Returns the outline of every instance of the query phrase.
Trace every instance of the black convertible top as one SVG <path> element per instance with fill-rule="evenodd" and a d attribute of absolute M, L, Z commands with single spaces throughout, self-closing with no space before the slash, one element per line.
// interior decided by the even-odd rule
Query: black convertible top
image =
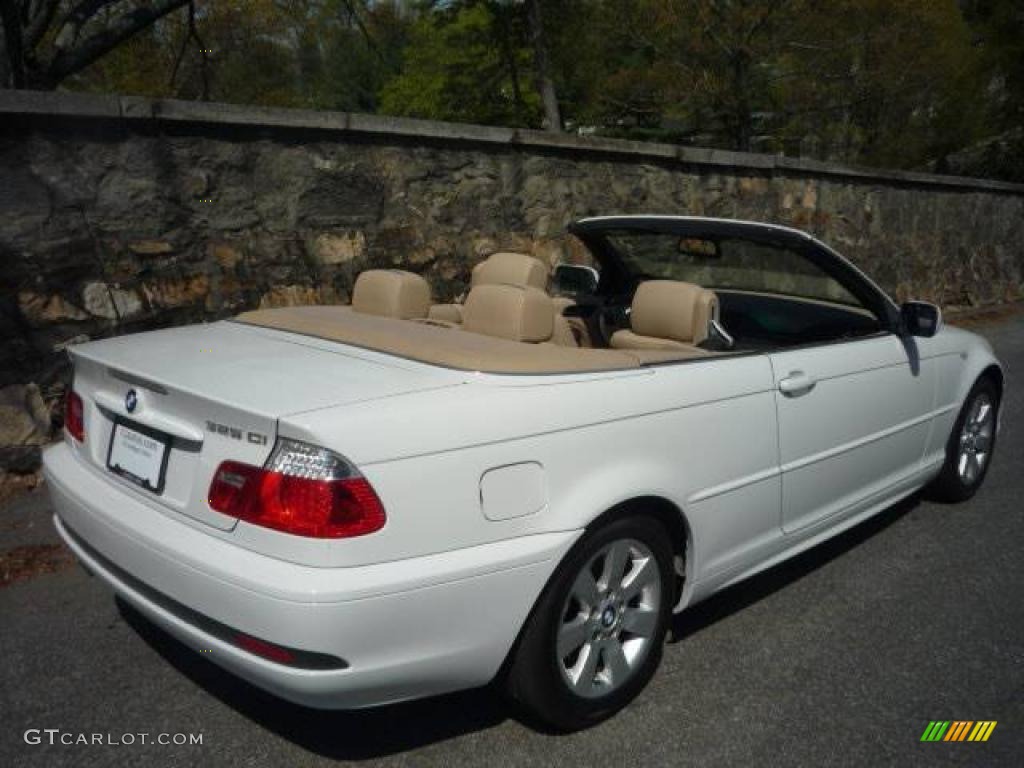
<path fill-rule="evenodd" d="M 749 221 L 703 217 L 659 215 L 623 215 L 585 218 L 569 224 L 568 231 L 577 236 L 599 235 L 612 231 L 633 230 L 677 235 L 681 237 L 705 238 L 718 238 L 733 237 L 756 241 L 770 242 L 774 244 L 800 249 L 810 243 L 821 244 L 805 232 L 783 226 Z"/>

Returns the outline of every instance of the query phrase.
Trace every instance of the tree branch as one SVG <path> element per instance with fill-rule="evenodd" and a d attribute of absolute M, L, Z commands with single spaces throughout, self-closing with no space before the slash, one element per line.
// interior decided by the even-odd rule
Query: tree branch
<path fill-rule="evenodd" d="M 24 44 L 26 50 L 34 49 L 41 39 L 51 23 L 59 4 L 59 0 L 42 0 L 31 4 L 30 9 L 29 19 L 24 31 Z M 34 7 L 34 13 L 30 11 Z"/>
<path fill-rule="evenodd" d="M 194 0 L 188 0 L 188 28 L 186 36 L 183 38 L 181 47 L 175 61 L 169 85 L 174 86 L 179 68 L 185 53 L 188 42 L 193 39 L 201 57 L 201 73 L 203 85 L 202 100 L 205 101 L 209 99 L 208 50 L 199 34 L 196 21 Z"/>
<path fill-rule="evenodd" d="M 106 5 L 111 4 L 117 0 L 83 0 L 77 4 L 69 8 L 61 18 L 57 25 L 58 32 L 54 42 L 55 49 L 59 52 L 69 49 L 75 45 L 82 30 L 89 20 Z"/>
<path fill-rule="evenodd" d="M 393 62 L 387 61 L 383 53 L 359 14 L 353 0 L 342 0 L 342 4 L 345 8 L 351 21 L 355 23 L 360 33 L 366 42 L 368 47 L 378 58 L 383 63 L 394 69 Z"/>
<path fill-rule="evenodd" d="M 59 50 L 44 75 L 54 84 L 85 68 L 124 41 L 171 12 L 187 4 L 190 0 L 154 0 L 150 3 L 133 9 L 117 17 L 107 26 L 93 33 L 72 50 Z M 86 0 L 79 7 L 105 4 L 108 0 Z"/>

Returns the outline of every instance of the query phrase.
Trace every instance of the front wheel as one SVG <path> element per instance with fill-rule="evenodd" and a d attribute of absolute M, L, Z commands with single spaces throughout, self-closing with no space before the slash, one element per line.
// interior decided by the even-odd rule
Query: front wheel
<path fill-rule="evenodd" d="M 987 473 L 995 447 L 999 396 L 998 388 L 990 378 L 985 377 L 978 380 L 972 388 L 956 421 L 946 447 L 946 459 L 941 471 L 929 489 L 930 494 L 939 500 L 954 502 L 963 501 L 972 497 L 980 487 Z"/>
<path fill-rule="evenodd" d="M 507 679 L 508 692 L 530 715 L 556 730 L 569 731 L 589 727 L 614 714 L 639 694 L 659 664 L 674 597 L 673 556 L 668 534 L 661 524 L 648 516 L 623 517 L 584 535 L 561 564 L 536 605 L 513 656 Z"/>

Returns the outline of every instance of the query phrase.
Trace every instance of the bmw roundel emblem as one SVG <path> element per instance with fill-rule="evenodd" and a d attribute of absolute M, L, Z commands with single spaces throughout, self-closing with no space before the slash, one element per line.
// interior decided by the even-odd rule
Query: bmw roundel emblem
<path fill-rule="evenodd" d="M 138 404 L 138 397 L 135 389 L 130 389 L 125 396 L 125 407 L 128 413 L 134 413 Z"/>

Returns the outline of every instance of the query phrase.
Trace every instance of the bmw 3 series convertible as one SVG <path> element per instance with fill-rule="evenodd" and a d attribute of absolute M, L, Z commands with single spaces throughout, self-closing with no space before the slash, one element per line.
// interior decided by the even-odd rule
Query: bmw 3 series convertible
<path fill-rule="evenodd" d="M 766 224 L 694 217 L 622 216 L 584 219 L 570 226 L 571 258 L 553 268 L 527 254 L 496 252 L 475 267 L 463 302 L 433 303 L 429 282 L 413 272 L 375 268 L 357 276 L 350 305 L 290 307 L 247 312 L 229 320 L 108 339 L 72 347 L 74 378 L 66 399 L 64 440 L 44 453 L 57 530 L 84 566 L 140 613 L 223 668 L 285 699 L 321 709 L 362 708 L 493 683 L 536 722 L 565 731 L 587 727 L 615 713 L 638 695 L 658 668 L 670 616 L 876 514 L 919 489 L 952 502 L 969 499 L 984 481 L 996 444 L 1004 374 L 985 340 L 944 324 L 936 306 L 915 301 L 898 305 L 852 263 L 805 232 Z"/>

